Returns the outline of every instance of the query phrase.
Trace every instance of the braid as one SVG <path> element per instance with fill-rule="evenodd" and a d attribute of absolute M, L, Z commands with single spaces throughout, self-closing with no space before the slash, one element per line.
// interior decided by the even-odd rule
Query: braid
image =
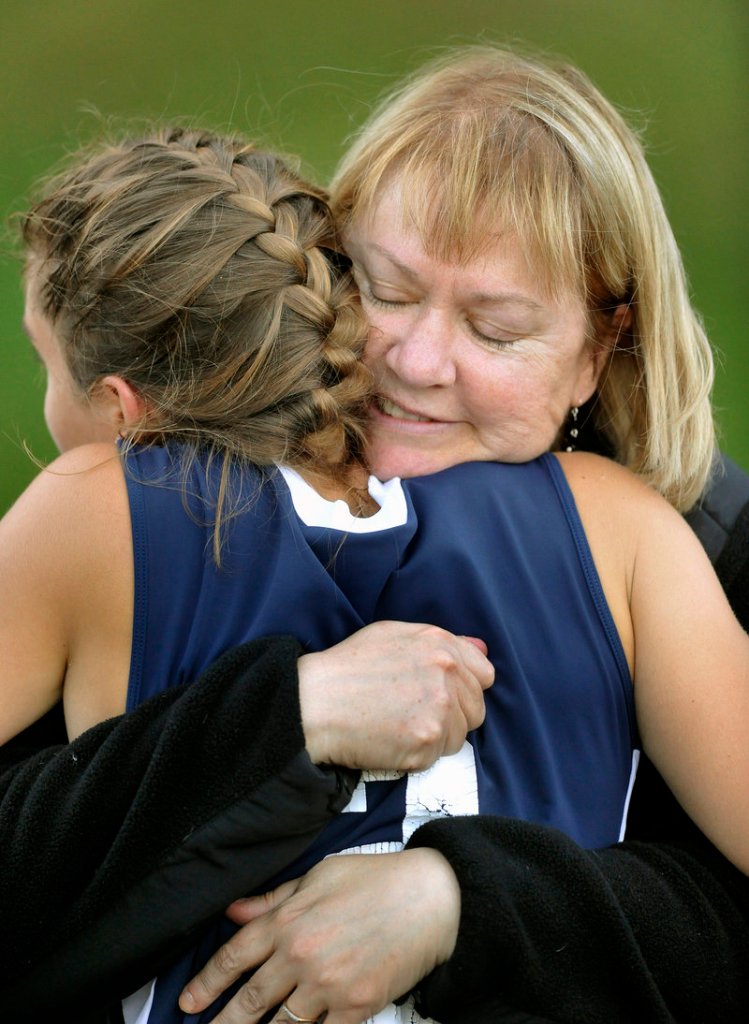
<path fill-rule="evenodd" d="M 40 272 L 42 310 L 54 321 L 74 381 L 86 393 L 106 374 L 120 374 L 140 392 L 148 412 L 133 434 L 139 442 L 177 437 L 196 453 L 200 450 L 223 459 L 225 491 L 230 465 L 238 460 L 264 466 L 281 462 L 342 478 L 363 453 L 363 412 L 370 392 L 370 376 L 359 360 L 367 333 L 346 259 L 342 255 L 324 192 L 306 183 L 276 156 L 241 139 L 182 129 L 165 129 L 138 140 L 107 146 L 77 162 L 27 215 L 22 228 L 32 267 Z"/>

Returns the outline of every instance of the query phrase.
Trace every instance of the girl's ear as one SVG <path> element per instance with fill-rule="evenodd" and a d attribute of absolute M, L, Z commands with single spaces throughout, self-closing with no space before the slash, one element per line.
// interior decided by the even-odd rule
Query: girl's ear
<path fill-rule="evenodd" d="M 144 398 L 130 383 L 120 376 L 109 375 L 98 381 L 96 397 L 97 403 L 107 419 L 112 423 L 118 433 L 123 432 L 141 423 L 145 414 L 146 404 Z"/>

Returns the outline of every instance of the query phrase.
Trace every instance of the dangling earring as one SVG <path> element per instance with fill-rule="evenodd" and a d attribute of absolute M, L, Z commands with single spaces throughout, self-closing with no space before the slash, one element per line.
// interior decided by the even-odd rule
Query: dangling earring
<path fill-rule="evenodd" d="M 579 435 L 579 430 L 577 426 L 577 422 L 579 413 L 579 406 L 573 406 L 569 413 L 567 427 L 565 431 L 565 451 L 570 452 L 575 450 L 577 439 Z"/>

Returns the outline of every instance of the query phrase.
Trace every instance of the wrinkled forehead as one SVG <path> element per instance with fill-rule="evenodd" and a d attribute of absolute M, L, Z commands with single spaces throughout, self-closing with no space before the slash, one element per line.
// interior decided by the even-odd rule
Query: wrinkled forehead
<path fill-rule="evenodd" d="M 370 233 L 374 226 L 379 232 L 386 228 L 393 234 L 416 235 L 425 252 L 431 257 L 441 261 L 465 265 L 481 258 L 499 245 L 511 245 L 523 258 L 528 271 L 544 294 L 555 299 L 571 292 L 582 298 L 585 294 L 584 272 L 569 240 L 556 224 L 544 223 L 544 211 L 533 208 L 529 201 L 518 204 L 517 197 L 501 190 L 478 190 L 472 195 L 450 186 L 450 181 L 434 173 L 426 174 L 423 167 L 411 168 L 407 166 L 394 170 L 382 179 L 368 202 L 359 203 L 350 216 L 344 233 L 354 236 L 362 232 Z"/>

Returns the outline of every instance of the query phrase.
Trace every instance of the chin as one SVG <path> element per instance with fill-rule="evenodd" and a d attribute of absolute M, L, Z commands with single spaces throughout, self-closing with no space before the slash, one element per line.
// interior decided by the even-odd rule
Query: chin
<path fill-rule="evenodd" d="M 370 470 L 378 479 L 385 481 L 394 477 L 407 478 L 423 476 L 438 472 L 467 460 L 457 455 L 419 452 L 406 449 L 406 450 L 385 446 L 374 446 L 367 454 L 367 459 Z"/>

